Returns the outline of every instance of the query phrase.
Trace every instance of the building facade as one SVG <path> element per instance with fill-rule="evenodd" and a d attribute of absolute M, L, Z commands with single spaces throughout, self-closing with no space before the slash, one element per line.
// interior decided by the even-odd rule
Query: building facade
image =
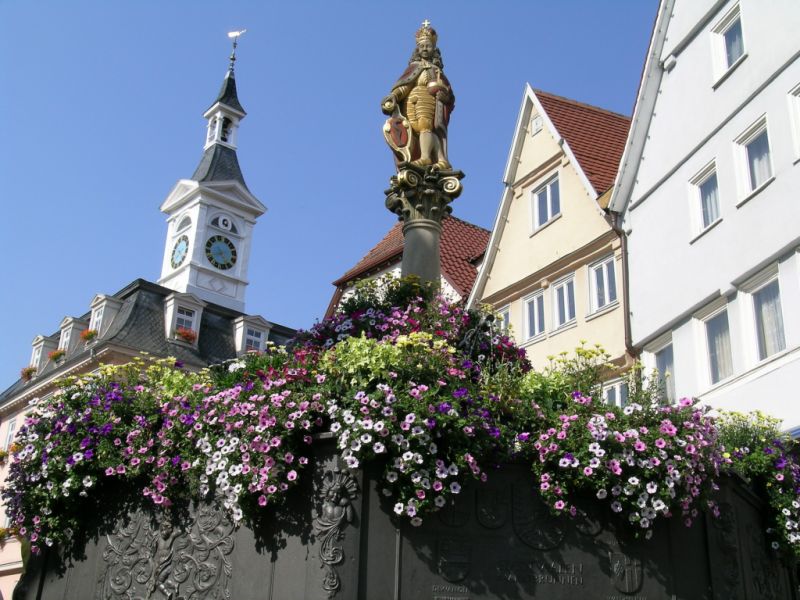
<path fill-rule="evenodd" d="M 794 34 L 800 27 L 800 5 L 790 0 L 761 1 L 661 0 L 630 132 L 610 206 L 620 217 L 627 238 L 630 296 L 630 325 L 633 345 L 643 349 L 646 362 L 671 376 L 667 379 L 675 395 L 697 397 L 719 408 L 746 411 L 758 409 L 782 419 L 787 430 L 800 426 L 800 410 L 789 391 L 800 376 L 800 229 L 800 39 Z"/>
<path fill-rule="evenodd" d="M 526 87 L 504 176 L 504 189 L 486 254 L 468 304 L 488 304 L 498 311 L 520 345 L 525 348 L 534 367 L 540 369 L 549 365 L 549 357 L 578 347 L 582 340 L 602 345 L 618 365 L 625 366 L 631 361 L 625 344 L 624 301 L 621 260 L 621 239 L 606 211 L 609 190 L 613 182 L 630 123 L 626 116 Z M 621 383 L 606 387 L 607 400 L 624 403 L 626 392 Z"/>

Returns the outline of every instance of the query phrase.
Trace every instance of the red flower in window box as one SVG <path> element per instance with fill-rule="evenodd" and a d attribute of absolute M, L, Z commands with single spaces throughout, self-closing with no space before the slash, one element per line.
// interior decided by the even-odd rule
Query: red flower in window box
<path fill-rule="evenodd" d="M 96 338 L 98 334 L 97 330 L 93 329 L 87 329 L 80 332 L 80 336 L 83 341 L 87 342 L 91 341 Z"/>
<path fill-rule="evenodd" d="M 20 376 L 22 380 L 27 382 L 31 380 L 37 371 L 36 367 L 30 366 L 22 368 L 20 372 Z"/>
<path fill-rule="evenodd" d="M 52 351 L 48 353 L 48 358 L 52 361 L 56 362 L 60 360 L 64 357 L 66 353 L 64 349 L 58 349 Z"/>
<path fill-rule="evenodd" d="M 175 331 L 175 336 L 185 342 L 192 344 L 196 341 L 197 337 L 197 333 L 193 330 L 188 328 L 181 327 L 177 327 Z"/>

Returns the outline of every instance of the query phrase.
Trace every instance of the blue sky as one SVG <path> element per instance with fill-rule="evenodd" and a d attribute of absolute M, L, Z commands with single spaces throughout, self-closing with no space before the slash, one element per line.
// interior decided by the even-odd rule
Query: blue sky
<path fill-rule="evenodd" d="M 248 28 L 240 43 L 236 71 L 240 99 L 249 114 L 240 127 L 238 156 L 249 189 L 269 208 L 255 228 L 246 311 L 292 327 L 308 327 L 323 314 L 333 291 L 330 283 L 353 265 L 384 235 L 396 218 L 384 208 L 384 193 L 394 165 L 382 137 L 380 101 L 406 66 L 420 22 L 427 17 L 438 31 L 446 71 L 457 97 L 450 127 L 449 155 L 454 167 L 465 171 L 464 193 L 453 205 L 455 215 L 490 229 L 502 191 L 501 178 L 525 84 L 622 113 L 631 114 L 658 1 L 486 1 L 390 2 L 307 1 L 303 2 L 33 2 L 0 0 L 0 69 L 5 81 L 0 99 L 3 139 L 0 145 L 0 194 L 4 233 L 3 293 L 0 302 L 5 323 L 0 352 L 0 390 L 11 384 L 30 359 L 30 341 L 38 334 L 53 334 L 63 317 L 84 315 L 95 293 L 114 293 L 136 278 L 158 280 L 166 233 L 165 216 L 157 209 L 177 180 L 191 175 L 201 156 L 206 126 L 201 115 L 214 98 L 225 73 L 230 46 L 226 31 Z"/>

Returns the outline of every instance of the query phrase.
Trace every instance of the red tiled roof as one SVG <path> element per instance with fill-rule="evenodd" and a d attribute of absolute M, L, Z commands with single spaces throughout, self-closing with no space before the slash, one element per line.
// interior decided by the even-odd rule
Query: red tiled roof
<path fill-rule="evenodd" d="M 597 193 L 601 194 L 610 188 L 613 184 L 625 146 L 631 122 L 630 118 L 622 115 L 535 89 L 536 95 L 559 134 L 566 140 L 585 174 Z"/>
<path fill-rule="evenodd" d="M 443 218 L 443 230 L 440 249 L 442 274 L 455 286 L 457 292 L 463 297 L 470 293 L 478 272 L 472 261 L 483 254 L 489 241 L 490 231 L 452 216 Z M 333 283 L 336 286 L 342 286 L 350 281 L 369 275 L 370 271 L 382 269 L 399 262 L 402 258 L 403 244 L 402 223 L 398 222 L 393 226 L 382 240 L 374 247 L 351 269 Z"/>

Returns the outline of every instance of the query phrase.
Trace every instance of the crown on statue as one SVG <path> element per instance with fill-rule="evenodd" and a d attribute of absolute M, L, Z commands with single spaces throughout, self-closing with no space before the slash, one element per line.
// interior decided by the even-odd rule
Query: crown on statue
<path fill-rule="evenodd" d="M 422 24 L 419 30 L 417 31 L 415 36 L 417 45 L 424 40 L 428 40 L 435 46 L 437 42 L 438 36 L 435 30 L 431 26 L 430 21 L 426 20 Z"/>

